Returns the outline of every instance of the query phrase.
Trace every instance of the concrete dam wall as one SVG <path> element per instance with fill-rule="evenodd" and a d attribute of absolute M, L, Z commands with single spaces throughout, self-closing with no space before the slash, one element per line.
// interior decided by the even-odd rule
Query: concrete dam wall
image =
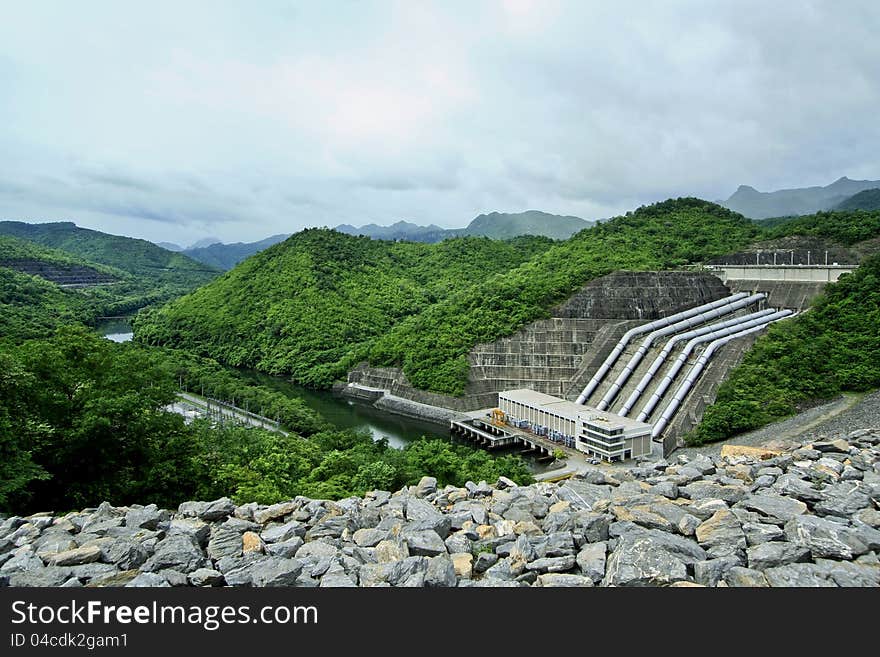
<path fill-rule="evenodd" d="M 417 403 L 410 412 L 418 412 L 420 403 L 464 412 L 497 405 L 497 392 L 522 387 L 574 401 L 625 332 L 633 327 L 742 292 L 767 294 L 763 303 L 734 312 L 729 317 L 741 316 L 765 306 L 802 312 L 823 289 L 825 283 L 817 281 L 745 280 L 728 279 L 724 284 L 718 274 L 704 271 L 671 271 L 667 272 L 617 272 L 589 282 L 567 300 L 551 309 L 551 317 L 530 323 L 512 335 L 492 342 L 478 345 L 469 353 L 470 375 L 463 397 L 452 397 L 413 388 L 400 369 L 361 366 L 350 372 L 348 385 L 339 387 L 346 394 L 372 401 L 390 393 L 402 404 L 406 400 Z M 664 454 L 675 449 L 681 436 L 693 429 L 701 420 L 704 410 L 714 401 L 718 388 L 757 338 L 756 334 L 724 344 L 713 356 L 662 435 Z M 617 412 L 666 341 L 662 340 L 653 345 L 608 409 Z M 640 339 L 629 344 L 598 388 L 585 400 L 588 405 L 596 406 L 636 350 Z M 643 394 L 639 404 L 646 402 L 683 344 L 668 359 Z M 699 345 L 687 360 L 687 368 L 701 356 L 706 345 Z M 659 408 L 645 421 L 654 422 L 659 416 Z"/>
<path fill-rule="evenodd" d="M 716 276 L 706 273 L 665 271 L 661 272 L 617 272 L 587 283 L 566 301 L 551 309 L 551 317 L 528 324 L 511 336 L 476 346 L 469 355 L 471 369 L 465 395 L 459 398 L 418 390 L 410 385 L 402 371 L 396 368 L 380 368 L 363 365 L 349 373 L 350 395 L 364 394 L 358 388 L 385 390 L 398 397 L 461 411 L 469 411 L 496 405 L 500 390 L 525 387 L 563 397 L 583 379 L 591 376 L 590 366 L 596 361 L 600 362 L 628 327 L 725 297 L 731 292 Z"/>

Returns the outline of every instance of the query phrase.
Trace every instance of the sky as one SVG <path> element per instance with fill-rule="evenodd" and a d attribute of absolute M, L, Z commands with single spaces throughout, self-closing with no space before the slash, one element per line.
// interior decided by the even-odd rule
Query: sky
<path fill-rule="evenodd" d="M 540 0 L 259 2 L 0 0 L 0 220 L 69 221 L 97 230 L 186 245 L 204 237 L 247 242 L 308 227 L 407 221 L 460 228 L 481 212 L 538 210 L 593 219 L 610 217 L 651 202 L 684 195 L 724 200 L 742 183 L 763 190 L 828 184 L 840 177 L 880 180 L 880 4 L 874 0 L 799 1 L 623 0 Z"/>

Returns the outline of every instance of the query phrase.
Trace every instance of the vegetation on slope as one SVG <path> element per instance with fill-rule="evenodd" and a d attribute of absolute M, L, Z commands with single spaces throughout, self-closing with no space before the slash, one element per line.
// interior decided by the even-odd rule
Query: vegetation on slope
<path fill-rule="evenodd" d="M 794 235 L 802 235 L 826 238 L 845 246 L 851 246 L 859 242 L 880 236 L 880 211 L 867 211 L 857 210 L 848 212 L 835 211 L 821 212 L 815 214 L 789 218 L 769 228 L 765 237 L 769 239 Z M 766 225 L 766 221 L 761 224 Z"/>
<path fill-rule="evenodd" d="M 0 509 L 22 514 L 32 511 L 63 510 L 95 505 L 105 499 L 114 504 L 147 503 L 174 506 L 187 499 L 213 499 L 226 494 L 239 500 L 271 503 L 299 495 L 339 498 L 377 488 L 392 489 L 415 482 L 426 473 L 437 476 L 441 483 L 463 484 L 466 479 L 494 479 L 503 474 L 525 484 L 532 480 L 521 458 L 494 458 L 487 453 L 438 441 L 417 441 L 404 450 L 391 449 L 385 441 L 374 443 L 367 434 L 321 430 L 305 437 L 237 427 L 215 428 L 202 420 L 186 426 L 181 416 L 165 412 L 176 391 L 175 368 L 164 351 L 106 341 L 83 327 L 65 327 L 51 338 L 18 343 L 0 342 Z"/>
<path fill-rule="evenodd" d="M 835 209 L 840 211 L 857 210 L 880 210 L 880 188 L 875 188 L 860 192 L 840 203 Z"/>
<path fill-rule="evenodd" d="M 494 274 L 513 268 L 552 245 L 550 239 L 525 237 L 501 243 L 484 238 L 464 238 L 433 245 L 414 243 L 392 243 L 345 235 L 325 229 L 309 229 L 254 256 L 214 282 L 158 310 L 141 314 L 135 323 L 136 339 L 155 345 L 170 345 L 214 358 L 229 365 L 250 367 L 271 373 L 291 375 L 297 382 L 315 386 L 328 386 L 369 353 L 370 346 L 405 318 L 420 313 L 439 301 Z"/>
<path fill-rule="evenodd" d="M 647 269 L 675 267 L 740 248 L 760 234 L 755 224 L 717 205 L 697 199 L 679 199 L 653 205 L 585 230 L 564 243 L 525 237 L 503 242 L 475 238 L 448 240 L 436 245 L 380 242 L 324 230 L 306 230 L 248 260 L 213 283 L 154 312 L 140 315 L 135 327 L 136 339 L 152 344 L 172 345 L 216 358 L 226 364 L 247 366 L 273 373 L 291 375 L 296 382 L 314 386 L 328 386 L 364 358 L 378 365 L 400 365 L 414 386 L 445 393 L 462 394 L 468 376 L 467 353 L 476 344 L 510 334 L 524 324 L 546 315 L 548 309 L 592 279 L 618 269 Z"/>
<path fill-rule="evenodd" d="M 810 310 L 793 319 L 773 325 L 756 343 L 720 389 L 715 403 L 706 410 L 701 425 L 686 438 L 691 445 L 723 439 L 793 414 L 817 401 L 831 398 L 843 391 L 857 391 L 880 387 L 880 254 L 865 260 L 853 274 L 843 276 L 839 282 L 829 285 Z"/>
<path fill-rule="evenodd" d="M 61 250 L 90 262 L 103 264 L 129 273 L 158 293 L 158 298 L 165 300 L 189 291 L 196 287 L 209 281 L 218 274 L 215 270 L 184 255 L 166 250 L 148 241 L 108 234 L 79 227 L 69 222 L 33 224 L 3 220 L 0 224 L 0 234 L 16 237 L 47 247 Z"/>

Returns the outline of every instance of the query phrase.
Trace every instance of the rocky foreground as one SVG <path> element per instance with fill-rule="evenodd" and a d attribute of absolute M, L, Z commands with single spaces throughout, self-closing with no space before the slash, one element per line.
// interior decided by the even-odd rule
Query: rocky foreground
<path fill-rule="evenodd" d="M 745 586 L 878 586 L 880 579 L 880 429 L 854 431 L 844 438 L 735 455 L 682 457 L 613 471 L 596 469 L 560 485 L 546 483 L 519 487 L 509 480 L 438 489 L 431 477 L 393 494 L 381 491 L 336 501 L 302 498 L 270 506 L 236 505 L 229 499 L 182 503 L 176 513 L 151 506 L 113 507 L 105 502 L 97 508 L 55 517 L 50 513 L 6 518 L 0 525 L 0 583 L 13 586 L 299 586 L 303 587 L 602 586 L 664 585 Z"/>

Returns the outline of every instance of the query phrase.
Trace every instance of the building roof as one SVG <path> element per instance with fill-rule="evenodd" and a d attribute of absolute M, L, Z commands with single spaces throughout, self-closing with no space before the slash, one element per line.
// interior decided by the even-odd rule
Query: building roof
<path fill-rule="evenodd" d="M 498 393 L 500 397 L 529 406 L 556 413 L 561 416 L 574 420 L 598 421 L 612 425 L 622 426 L 627 433 L 635 432 L 640 433 L 651 431 L 651 425 L 607 411 L 601 411 L 590 406 L 582 405 L 550 395 L 529 389 L 516 389 Z"/>

